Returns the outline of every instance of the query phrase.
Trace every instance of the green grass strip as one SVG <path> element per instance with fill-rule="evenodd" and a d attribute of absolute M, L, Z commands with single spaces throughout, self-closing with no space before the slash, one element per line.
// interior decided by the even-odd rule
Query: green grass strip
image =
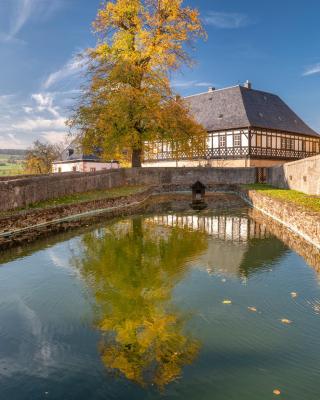
<path fill-rule="evenodd" d="M 308 195 L 301 192 L 295 190 L 283 189 L 276 188 L 270 185 L 262 184 L 251 184 L 249 185 L 243 185 L 242 188 L 250 190 L 254 190 L 267 196 L 281 201 L 294 204 L 305 208 L 306 210 L 316 212 L 320 212 L 320 197 L 318 196 Z"/>

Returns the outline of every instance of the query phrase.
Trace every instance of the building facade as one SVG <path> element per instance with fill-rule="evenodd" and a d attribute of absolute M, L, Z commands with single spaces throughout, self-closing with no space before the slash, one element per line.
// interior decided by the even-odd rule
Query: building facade
<path fill-rule="evenodd" d="M 52 166 L 52 173 L 77 172 L 93 172 L 120 168 L 118 161 L 105 161 L 100 158 L 99 154 L 93 154 L 87 155 L 83 153 L 81 145 L 80 145 L 74 141 L 62 152 L 60 159 L 54 162 Z"/>
<path fill-rule="evenodd" d="M 144 155 L 144 166 L 206 166 L 247 167 L 251 166 L 266 167 L 320 154 L 320 136 L 300 118 L 276 95 L 269 93 L 252 89 L 251 84 L 247 81 L 244 86 L 240 85 L 228 88 L 216 90 L 212 88 L 207 92 L 185 98 L 186 103 L 198 122 L 204 126 L 208 133 L 203 152 L 195 152 L 192 159 L 183 154 L 175 160 L 170 143 L 166 142 L 154 143 L 151 150 Z"/>

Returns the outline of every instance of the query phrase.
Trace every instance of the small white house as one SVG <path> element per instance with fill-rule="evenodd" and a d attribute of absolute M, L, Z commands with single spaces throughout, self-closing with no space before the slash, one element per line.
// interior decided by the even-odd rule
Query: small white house
<path fill-rule="evenodd" d="M 104 161 L 96 154 L 84 155 L 80 145 L 74 142 L 64 150 L 61 155 L 61 159 L 53 162 L 52 169 L 52 173 L 76 172 L 93 172 L 120 168 L 118 161 Z"/>

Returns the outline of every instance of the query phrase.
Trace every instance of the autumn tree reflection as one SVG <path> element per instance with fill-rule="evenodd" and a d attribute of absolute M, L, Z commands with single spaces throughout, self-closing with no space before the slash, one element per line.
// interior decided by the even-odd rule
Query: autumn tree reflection
<path fill-rule="evenodd" d="M 142 218 L 135 218 L 129 221 L 120 222 L 111 226 L 108 230 L 85 235 L 82 241 L 83 251 L 81 257 L 75 261 L 83 277 L 92 287 L 98 308 L 97 326 L 103 333 L 100 349 L 102 359 L 107 368 L 124 374 L 127 378 L 144 386 L 154 384 L 161 388 L 180 376 L 183 366 L 192 363 L 198 353 L 199 347 L 198 341 L 188 336 L 183 329 L 187 318 L 171 303 L 173 288 L 187 273 L 189 260 L 203 252 L 207 247 L 206 235 L 181 227 L 169 228 L 143 223 Z"/>

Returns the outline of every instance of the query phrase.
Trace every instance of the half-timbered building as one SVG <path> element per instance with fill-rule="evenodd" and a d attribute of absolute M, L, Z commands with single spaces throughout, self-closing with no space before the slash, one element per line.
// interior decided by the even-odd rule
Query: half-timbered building
<path fill-rule="evenodd" d="M 266 167 L 316 155 L 320 153 L 320 135 L 312 129 L 277 95 L 253 89 L 249 81 L 244 84 L 217 90 L 210 88 L 208 92 L 186 97 L 185 101 L 197 121 L 204 126 L 208 133 L 204 150 L 193 155 L 192 159 L 182 153 L 177 160 L 169 142 L 159 142 L 152 145 L 150 151 L 144 154 L 144 166 L 195 166 L 199 165 L 240 167 L 249 166 Z"/>

